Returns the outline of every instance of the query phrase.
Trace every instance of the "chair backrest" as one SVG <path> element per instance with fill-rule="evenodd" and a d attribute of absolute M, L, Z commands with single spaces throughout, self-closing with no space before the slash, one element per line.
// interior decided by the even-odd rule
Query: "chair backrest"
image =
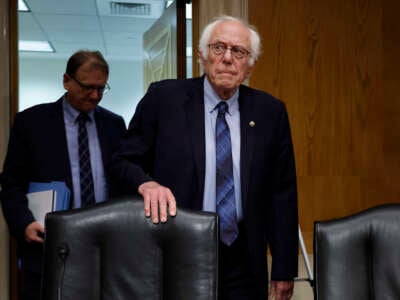
<path fill-rule="evenodd" d="M 144 218 L 143 200 L 131 199 L 111 200 L 89 208 L 51 213 L 47 214 L 45 224 L 46 228 L 42 288 L 42 299 L 48 300 L 63 299 L 99 299 L 103 300 L 134 299 L 207 300 L 217 298 L 218 240 L 218 223 L 216 214 L 179 209 L 176 217 L 170 218 L 166 223 L 156 225 L 148 218 Z"/>
<path fill-rule="evenodd" d="M 400 299 L 400 204 L 389 204 L 375 207 L 347 217 L 329 221 L 315 222 L 314 227 L 314 265 L 315 281 L 314 292 L 316 300 L 343 300 L 374 299 L 385 300 Z"/>

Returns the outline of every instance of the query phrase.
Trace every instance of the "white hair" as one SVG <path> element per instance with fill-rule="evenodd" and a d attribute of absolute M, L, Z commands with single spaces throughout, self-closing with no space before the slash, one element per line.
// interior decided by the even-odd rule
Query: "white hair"
<path fill-rule="evenodd" d="M 216 18 L 203 29 L 199 42 L 199 49 L 204 59 L 208 59 L 208 51 L 209 47 L 208 47 L 211 37 L 211 35 L 216 26 L 221 23 L 230 21 L 237 22 L 248 28 L 250 35 L 250 53 L 249 66 L 252 66 L 258 58 L 260 54 L 261 50 L 261 42 L 259 34 L 256 29 L 245 21 L 241 19 L 235 17 L 229 16 L 224 15 Z"/>

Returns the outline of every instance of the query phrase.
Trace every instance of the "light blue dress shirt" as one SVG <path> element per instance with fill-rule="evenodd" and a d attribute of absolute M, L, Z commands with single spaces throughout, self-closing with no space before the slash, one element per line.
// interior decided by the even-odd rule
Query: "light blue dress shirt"
<path fill-rule="evenodd" d="M 68 102 L 64 95 L 63 106 L 64 119 L 68 149 L 71 170 L 73 189 L 74 200 L 73 203 L 73 208 L 77 208 L 81 207 L 80 175 L 79 168 L 78 132 L 78 123 L 76 119 L 80 112 L 73 108 Z M 108 194 L 101 151 L 94 114 L 94 110 L 89 113 L 90 122 L 86 122 L 86 126 L 88 134 L 90 158 L 93 178 L 95 196 L 96 202 L 101 202 L 106 200 Z"/>
<path fill-rule="evenodd" d="M 220 101 L 224 101 L 218 96 L 205 76 L 204 85 L 204 102 L 205 108 L 204 112 L 205 124 L 206 159 L 205 172 L 205 179 L 203 205 L 203 210 L 214 212 L 216 211 L 216 149 L 215 132 L 216 120 L 218 112 L 215 108 Z M 240 116 L 238 99 L 239 95 L 239 91 L 238 89 L 230 99 L 226 100 L 229 112 L 225 116 L 227 122 L 230 130 L 232 149 L 233 169 L 235 194 L 236 208 L 238 220 L 239 222 L 243 216 L 242 210 L 241 195 L 240 172 Z"/>

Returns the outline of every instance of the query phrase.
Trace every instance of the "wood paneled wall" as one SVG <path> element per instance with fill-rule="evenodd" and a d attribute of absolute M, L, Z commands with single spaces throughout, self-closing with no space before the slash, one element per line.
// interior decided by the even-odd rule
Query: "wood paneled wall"
<path fill-rule="evenodd" d="M 231 15 L 237 17 L 244 18 L 242 19 L 247 19 L 248 8 L 248 4 L 249 0 L 217 0 L 219 1 L 211 0 L 198 0 L 199 10 L 199 22 L 200 30 L 202 30 L 206 24 L 208 24 L 212 19 L 221 15 Z"/>
<path fill-rule="evenodd" d="M 300 221 L 309 253 L 312 249 L 312 233 L 314 221 L 344 216 L 381 203 L 400 202 L 400 24 L 399 19 L 400 1 L 394 0 L 249 0 L 248 20 L 256 26 L 261 34 L 263 43 L 263 53 L 250 79 L 250 86 L 268 91 L 285 102 L 289 112 L 295 148 L 299 190 L 299 211 Z"/>
<path fill-rule="evenodd" d="M 10 92 L 9 85 L 10 81 L 9 74 L 9 67 L 10 63 L 9 52 L 9 43 L 10 39 L 9 30 L 9 17 L 8 13 L 9 9 L 9 2 L 5 0 L 0 0 L 0 30 L 2 33 L 0 36 L 0 114 L 0 120 L 1 124 L 0 129 L 0 173 L 2 170 L 3 163 L 7 148 L 9 132 Z M 10 291 L 9 264 L 10 259 L 9 244 L 9 234 L 7 226 L 0 208 L 0 278 L 0 299 L 9 299 Z"/>

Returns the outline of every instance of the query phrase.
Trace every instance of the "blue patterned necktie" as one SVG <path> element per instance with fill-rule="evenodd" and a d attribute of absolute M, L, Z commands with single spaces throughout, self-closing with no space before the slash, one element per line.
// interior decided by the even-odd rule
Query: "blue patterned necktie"
<path fill-rule="evenodd" d="M 235 199 L 233 171 L 232 152 L 230 132 L 228 125 L 225 118 L 225 114 L 228 110 L 228 106 L 226 102 L 222 101 L 215 107 L 218 109 L 218 113 L 216 123 L 216 206 L 220 224 L 220 238 L 223 243 L 229 246 L 234 242 L 238 235 L 238 230 Z"/>
<path fill-rule="evenodd" d="M 77 119 L 79 127 L 78 128 L 78 143 L 79 155 L 80 177 L 81 201 L 81 207 L 85 207 L 91 205 L 95 203 L 94 189 L 92 172 L 91 168 L 89 147 L 88 136 L 86 126 L 86 122 L 90 120 L 88 115 L 85 113 L 80 113 Z"/>

